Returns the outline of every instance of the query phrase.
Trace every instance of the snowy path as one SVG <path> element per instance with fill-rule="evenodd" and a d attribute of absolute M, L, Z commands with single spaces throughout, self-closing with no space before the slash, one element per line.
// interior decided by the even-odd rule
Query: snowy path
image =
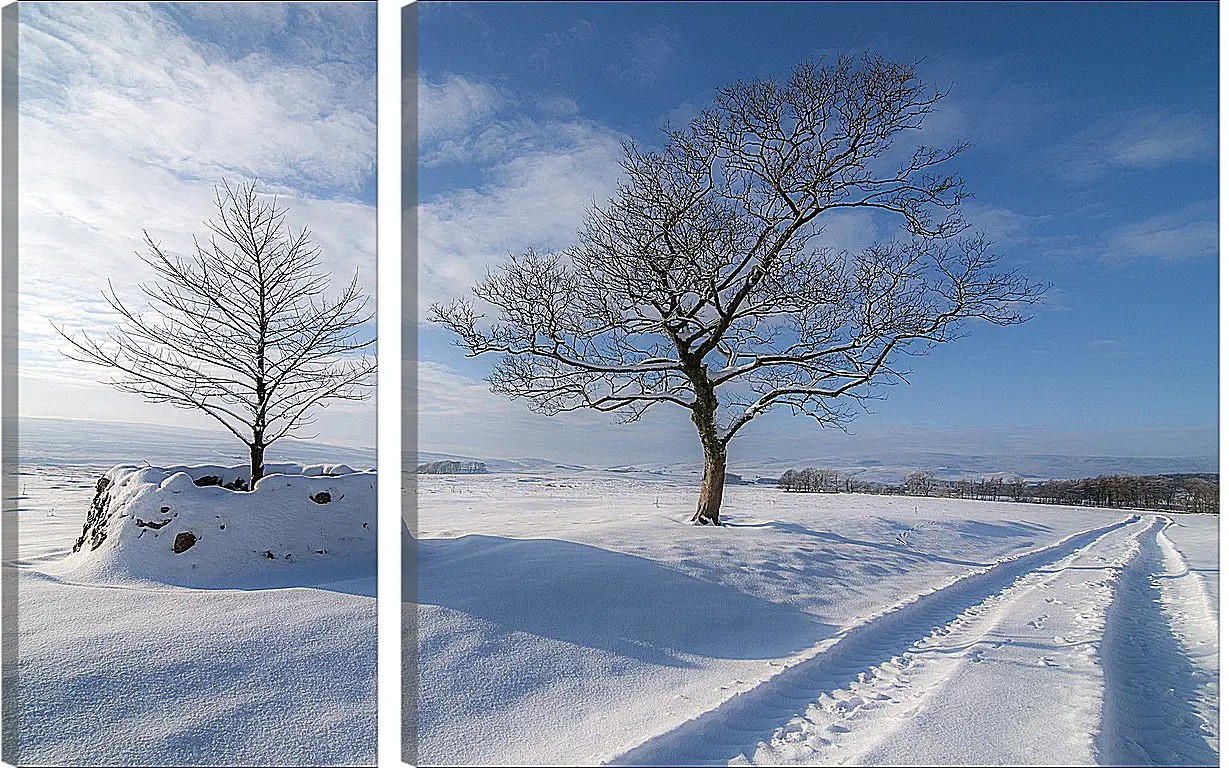
<path fill-rule="evenodd" d="M 782 493 L 774 488 L 731 486 L 728 499 L 728 528 L 688 526 L 695 490 L 671 482 L 558 474 L 420 478 L 419 631 L 406 642 L 419 650 L 421 697 L 412 730 L 423 764 L 725 764 L 731 760 L 817 763 L 886 762 L 1107 762 L 1115 746 L 1100 743 L 1108 684 L 1100 660 L 1107 615 L 1168 626 L 1199 684 L 1171 685 L 1179 699 L 1175 739 L 1213 753 L 1216 738 L 1198 725 L 1216 720 L 1218 515 L 1174 515 L 1172 525 L 1125 511 L 932 498 Z M 1158 577 L 1149 611 L 1114 605 L 1136 554 Z M 906 731 L 913 717 L 926 724 L 925 742 Z M 1026 705 L 1057 708 L 1041 719 Z"/>
<path fill-rule="evenodd" d="M 621 764 L 716 764 L 752 762 L 766 764 L 964 764 L 1216 763 L 1215 748 L 1200 738 L 1195 710 L 1202 706 L 1215 723 L 1215 690 L 1193 683 L 1191 663 L 1170 630 L 1169 614 L 1186 612 L 1190 639 L 1204 642 L 1203 670 L 1215 663 L 1215 637 L 1200 636 L 1207 602 L 1191 580 L 1171 586 L 1167 610 L 1151 574 L 1182 574 L 1180 556 L 1160 534 L 1164 519 L 1130 517 L 1005 561 L 887 611 L 821 644 L 810 658 L 671 731 L 654 738 L 617 758 Z M 1123 712 L 1101 714 L 1101 696 L 1169 697 L 1163 716 L 1136 698 L 1123 699 Z M 1124 648 L 1134 626 L 1151 627 L 1139 643 Z M 1154 718 L 1141 740 L 1132 712 L 1137 719 Z M 1140 654 L 1163 660 L 1156 667 L 1140 666 Z M 1098 640 L 1104 630 L 1107 639 L 1100 653 Z M 1134 752 L 1132 740 L 1149 746 Z"/>
<path fill-rule="evenodd" d="M 1157 524 L 1155 532 L 1142 536 L 1140 554 L 1124 569 L 1118 594 L 1109 612 L 1102 650 L 1107 691 L 1102 732 L 1096 742 L 1104 764 L 1215 765 L 1218 759 L 1215 623 L 1202 625 L 1213 641 L 1210 653 L 1206 647 L 1208 637 L 1202 634 L 1188 639 L 1206 644 L 1203 650 L 1191 650 L 1181 636 L 1188 616 L 1208 609 L 1200 589 L 1181 579 L 1188 574 L 1185 562 Z"/>

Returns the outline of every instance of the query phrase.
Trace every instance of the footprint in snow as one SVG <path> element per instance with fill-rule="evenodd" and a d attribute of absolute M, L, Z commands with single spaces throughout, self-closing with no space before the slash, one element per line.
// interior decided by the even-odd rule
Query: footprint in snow
<path fill-rule="evenodd" d="M 1052 667 L 1058 667 L 1059 663 L 1051 658 L 1043 655 L 1039 661 L 1039 665 L 1047 666 Z"/>

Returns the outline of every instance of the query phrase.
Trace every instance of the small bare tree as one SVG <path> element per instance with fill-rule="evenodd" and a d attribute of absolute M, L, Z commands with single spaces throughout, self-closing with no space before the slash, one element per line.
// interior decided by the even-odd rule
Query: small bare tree
<path fill-rule="evenodd" d="M 144 232 L 148 253 L 140 256 L 158 276 L 153 284 L 139 286 L 149 301 L 149 313 L 134 312 L 118 297 L 111 282 L 103 295 L 121 319 L 106 344 L 83 332 L 76 336 L 55 328 L 73 346 L 67 357 L 107 368 L 117 374 L 110 384 L 151 401 L 201 411 L 213 418 L 249 447 L 251 488 L 263 475 L 265 451 L 270 445 L 312 421 L 314 408 L 335 400 L 359 400 L 367 397 L 376 361 L 364 352 L 375 340 L 363 338 L 361 326 L 373 317 L 359 288 L 357 271 L 337 296 L 326 297 L 329 280 L 320 270 L 320 252 L 307 229 L 293 230 L 286 224 L 286 209 L 273 199 L 258 196 L 254 182 L 232 186 L 224 182 L 216 191 L 217 219 L 205 223 L 211 234 L 206 245 L 195 239 L 191 256 L 173 255 Z"/>
<path fill-rule="evenodd" d="M 786 81 L 740 81 L 719 91 L 714 104 L 680 130 L 667 128 L 664 150 L 655 153 L 626 143 L 622 167 L 626 175 L 613 200 L 591 209 L 574 245 L 549 255 L 529 251 L 488 273 L 472 290 L 499 314 L 492 324 L 466 299 L 431 306 L 430 318 L 453 331 L 469 355 L 504 353 L 490 378 L 494 392 L 528 400 L 532 409 L 548 414 L 584 408 L 615 412 L 632 422 L 660 402 L 689 409 L 706 458 L 695 522 L 719 524 L 728 444 L 753 419 L 779 405 L 839 427 L 855 414 L 847 405 L 871 397 L 870 385 L 905 378 L 898 359 L 955 338 L 970 317 L 1005 326 L 1027 320 L 1018 308 L 1038 301 L 1045 288 L 1014 271 L 996 271 L 997 257 L 983 237 L 963 237 L 959 203 L 965 195 L 960 176 L 937 171 L 967 145 L 893 152 L 899 134 L 918 128 L 944 94 L 925 89 L 913 67 L 869 56 L 800 63 Z M 874 243 L 857 253 L 820 246 L 818 239 L 834 213 L 852 209 L 882 212 L 902 224 L 906 237 Z"/>

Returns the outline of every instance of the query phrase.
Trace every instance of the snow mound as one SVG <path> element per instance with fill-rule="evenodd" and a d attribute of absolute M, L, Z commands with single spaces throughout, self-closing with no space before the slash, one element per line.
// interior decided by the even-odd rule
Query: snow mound
<path fill-rule="evenodd" d="M 304 467 L 301 473 L 306 476 L 336 476 L 355 473 L 355 470 L 344 464 L 317 464 Z"/>
<path fill-rule="evenodd" d="M 152 581 L 182 586 L 217 588 L 255 588 L 319 583 L 376 576 L 376 472 L 357 472 L 344 465 L 271 464 L 253 491 L 244 491 L 248 468 L 207 465 L 159 468 L 122 465 L 112 468 L 99 481 L 82 533 L 64 565 L 73 578 L 103 582 Z"/>

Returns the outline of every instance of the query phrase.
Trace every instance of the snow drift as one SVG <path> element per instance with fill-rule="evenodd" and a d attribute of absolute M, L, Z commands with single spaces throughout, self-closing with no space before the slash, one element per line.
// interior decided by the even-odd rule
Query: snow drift
<path fill-rule="evenodd" d="M 228 467 L 212 465 L 161 467 L 115 466 L 100 479 L 83 529 L 63 567 L 75 578 L 102 582 L 151 581 L 190 587 L 219 588 L 255 588 L 319 583 L 376 576 L 376 472 L 356 472 L 346 465 L 270 464 L 252 491 L 246 491 L 247 466 Z"/>

